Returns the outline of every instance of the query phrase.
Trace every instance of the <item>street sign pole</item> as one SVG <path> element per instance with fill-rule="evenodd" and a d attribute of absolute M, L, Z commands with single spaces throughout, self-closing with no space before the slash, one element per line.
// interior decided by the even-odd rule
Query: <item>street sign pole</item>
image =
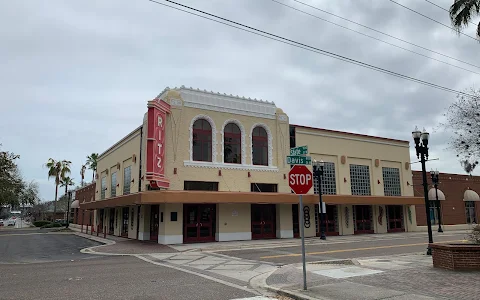
<path fill-rule="evenodd" d="M 303 204 L 303 199 L 302 195 L 299 195 L 299 204 L 300 208 L 299 211 L 300 217 L 301 239 L 302 253 L 303 273 L 303 290 L 307 290 L 306 270 L 305 246 L 304 231 L 304 223 Z"/>

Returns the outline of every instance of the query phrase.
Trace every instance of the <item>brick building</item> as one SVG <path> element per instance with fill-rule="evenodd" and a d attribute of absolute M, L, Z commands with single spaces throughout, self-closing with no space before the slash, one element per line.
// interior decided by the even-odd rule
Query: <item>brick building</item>
<path fill-rule="evenodd" d="M 72 203 L 71 207 L 74 213 L 73 216 L 73 223 L 81 225 L 92 225 L 94 221 L 94 215 L 93 211 L 84 209 L 79 205 L 81 204 L 88 203 L 95 200 L 96 183 L 94 182 L 87 185 L 82 188 L 78 189 L 75 194 L 75 199 Z"/>
<path fill-rule="evenodd" d="M 441 221 L 445 228 L 443 229 L 468 229 L 470 224 L 478 223 L 480 219 L 480 200 L 479 196 L 480 190 L 480 176 L 474 176 L 443 173 L 439 174 L 438 196 L 440 204 Z M 430 205 L 430 215 L 432 220 L 432 224 L 438 225 L 438 215 L 435 191 L 430 174 L 427 174 Z M 414 195 L 420 197 L 424 197 L 421 171 L 413 171 L 413 179 Z M 416 217 L 418 227 L 426 226 L 426 218 L 425 205 L 416 205 Z"/>

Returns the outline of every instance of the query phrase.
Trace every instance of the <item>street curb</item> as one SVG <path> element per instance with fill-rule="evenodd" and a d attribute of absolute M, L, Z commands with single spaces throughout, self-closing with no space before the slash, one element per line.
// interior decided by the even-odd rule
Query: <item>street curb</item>
<path fill-rule="evenodd" d="M 283 289 L 271 287 L 272 286 L 267 286 L 265 287 L 268 291 L 276 293 L 277 295 L 284 296 L 297 300 L 328 300 L 327 298 L 323 298 L 311 297 L 310 296 L 301 294 L 301 293 Z"/>

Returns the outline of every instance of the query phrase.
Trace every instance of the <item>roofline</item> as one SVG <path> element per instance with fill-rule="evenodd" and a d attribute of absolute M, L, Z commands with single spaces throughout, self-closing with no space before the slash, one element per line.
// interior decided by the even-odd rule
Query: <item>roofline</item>
<path fill-rule="evenodd" d="M 290 126 L 307 129 L 322 131 L 331 133 L 344 134 L 360 137 L 364 137 L 382 140 L 391 141 L 409 144 L 409 141 L 382 137 L 374 136 L 367 135 L 354 133 L 341 131 L 327 129 L 314 127 L 304 126 L 302 125 L 290 124 Z"/>
<path fill-rule="evenodd" d="M 462 174 L 453 173 L 449 173 L 439 172 L 439 175 L 448 175 L 459 176 L 466 177 L 470 178 L 475 179 L 479 178 L 480 180 L 480 176 L 476 175 Z M 412 175 L 415 176 L 421 176 L 422 171 L 420 170 L 412 170 Z M 429 172 L 430 171 L 427 171 L 427 175 Z M 428 174 L 427 177 L 429 176 Z"/>
<path fill-rule="evenodd" d="M 133 135 L 140 129 L 144 126 L 142 124 L 121 139 L 106 150 L 103 152 L 98 156 L 98 160 L 99 160 L 110 151 L 132 136 Z"/>

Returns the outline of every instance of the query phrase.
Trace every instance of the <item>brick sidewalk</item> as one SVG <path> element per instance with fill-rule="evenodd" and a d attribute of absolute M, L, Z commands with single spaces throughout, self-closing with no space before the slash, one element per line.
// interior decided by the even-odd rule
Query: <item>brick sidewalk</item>
<path fill-rule="evenodd" d="M 307 264 L 308 291 L 303 291 L 302 268 L 295 266 L 287 266 L 276 271 L 269 276 L 266 281 L 267 286 L 275 289 L 293 293 L 299 296 L 306 296 L 318 299 L 363 299 L 367 300 L 388 298 L 393 300 L 408 299 L 447 299 L 470 300 L 479 299 L 480 291 L 480 272 L 456 272 L 433 268 L 431 257 L 420 254 L 416 255 L 409 255 L 382 257 L 359 260 L 357 264 L 344 265 L 338 264 L 319 265 Z"/>

